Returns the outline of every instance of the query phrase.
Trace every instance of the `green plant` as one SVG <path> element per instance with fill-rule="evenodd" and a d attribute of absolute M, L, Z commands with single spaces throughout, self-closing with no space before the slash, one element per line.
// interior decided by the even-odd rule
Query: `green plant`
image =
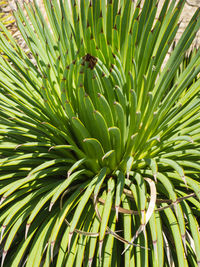
<path fill-rule="evenodd" d="M 185 54 L 181 63 L 179 67 L 175 73 L 174 77 L 170 83 L 168 89 L 170 89 L 165 91 L 167 92 L 164 94 L 167 94 L 172 87 L 173 89 L 173 85 L 178 81 L 179 77 L 184 71 L 190 63 L 195 56 L 197 52 L 197 46 L 195 46 L 190 50 L 188 50 L 186 54 Z M 196 82 L 199 77 L 199 73 L 194 79 L 194 80 L 190 82 L 191 83 L 187 85 L 187 88 L 189 88 L 193 85 L 192 84 Z M 187 93 L 187 89 L 185 89 L 180 97 L 181 98 Z M 175 41 L 172 46 L 172 51 L 175 47 L 176 45 Z"/>
<path fill-rule="evenodd" d="M 13 17 L 12 18 L 11 10 L 9 10 L 9 5 L 8 1 L 0 1 L 0 22 L 4 24 L 7 28 L 12 28 L 12 25 L 13 27 L 15 21 Z M 1 54 L 1 49 L 0 52 Z"/>
<path fill-rule="evenodd" d="M 12 25 L 15 21 L 12 17 L 11 11 L 9 9 L 9 5 L 8 1 L 0 1 L 0 20 L 3 24 L 9 26 L 7 27 L 11 26 L 11 23 Z"/>
<path fill-rule="evenodd" d="M 200 152 L 200 101 L 199 96 L 200 80 L 196 78 L 200 70 L 200 50 L 196 51 L 189 63 L 175 78 L 187 50 L 190 46 L 200 25 L 200 10 L 197 10 L 161 72 L 161 67 L 178 29 L 178 20 L 185 1 L 166 0 L 156 21 L 157 0 L 146 0 L 141 9 L 139 1 L 123 1 L 87 0 L 78 2 L 71 0 L 69 5 L 67 0 L 44 0 L 49 25 L 36 4 L 24 4 L 25 14 L 19 4 L 15 15 L 19 29 L 36 62 L 31 61 L 2 24 L 1 27 L 10 42 L 1 33 L 0 38 L 0 47 L 9 60 L 0 57 L 0 184 L 1 206 L 0 216 L 1 230 L 2 266 L 40 266 L 133 266 L 200 266 L 199 202 L 200 196 L 199 158 Z"/>

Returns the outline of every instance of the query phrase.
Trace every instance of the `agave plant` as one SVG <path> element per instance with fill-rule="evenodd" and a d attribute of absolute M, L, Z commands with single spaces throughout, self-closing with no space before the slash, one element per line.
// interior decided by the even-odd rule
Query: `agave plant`
<path fill-rule="evenodd" d="M 178 21 L 185 1 L 165 0 L 159 14 L 157 14 L 157 0 L 135 1 L 123 0 L 87 0 L 78 2 L 74 0 L 43 0 L 49 22 L 44 17 L 36 2 L 27 4 L 22 8 L 19 4 L 14 14 L 20 31 L 36 63 L 34 64 L 16 42 L 4 25 L 0 24 L 3 32 L 0 36 L 0 48 L 9 59 L 0 58 L 0 181 L 1 208 L 0 212 L 1 232 L 2 266 L 152 266 L 200 266 L 200 238 L 199 227 L 200 205 L 200 143 L 200 80 L 196 78 L 200 70 L 200 50 L 196 51 L 188 64 L 179 72 L 179 68 L 200 26 L 200 10 L 196 11 L 165 66 L 161 69 L 164 59 L 172 44 L 179 26 Z"/>

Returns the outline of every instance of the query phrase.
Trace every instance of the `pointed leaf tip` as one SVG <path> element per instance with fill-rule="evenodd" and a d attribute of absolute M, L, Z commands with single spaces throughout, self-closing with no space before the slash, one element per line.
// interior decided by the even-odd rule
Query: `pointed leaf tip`
<path fill-rule="evenodd" d="M 188 185 L 187 184 L 185 175 L 181 176 L 182 179 L 187 189 L 188 189 Z"/>
<path fill-rule="evenodd" d="M 69 237 L 68 246 L 68 254 L 70 252 L 70 248 L 72 236 L 73 236 L 73 232 L 71 233 L 69 233 Z"/>
<path fill-rule="evenodd" d="M 154 179 L 157 184 L 157 174 L 153 174 Z"/>
<path fill-rule="evenodd" d="M 0 238 L 0 243 L 2 241 L 4 232 L 6 228 L 6 225 L 3 225 L 2 228 Z"/>
<path fill-rule="evenodd" d="M 50 247 L 51 245 L 51 262 L 53 262 L 53 248 L 54 250 L 55 241 L 52 241 Z"/>
<path fill-rule="evenodd" d="M 27 239 L 28 232 L 30 227 L 30 224 L 28 223 L 26 224 L 25 235 L 25 239 Z"/>
<path fill-rule="evenodd" d="M 90 267 L 92 267 L 93 257 L 91 258 L 89 258 L 88 265 Z"/>
<path fill-rule="evenodd" d="M 186 235 L 184 234 L 185 235 L 181 235 L 182 240 L 185 252 L 186 256 L 187 254 L 187 250 L 186 239 Z"/>
<path fill-rule="evenodd" d="M 157 240 L 153 240 L 153 246 L 155 254 L 155 258 L 158 259 L 157 248 Z"/>
<path fill-rule="evenodd" d="M 6 197 L 2 197 L 0 201 L 0 205 L 5 201 Z"/>
<path fill-rule="evenodd" d="M 50 212 L 54 204 L 54 202 L 51 202 L 49 208 L 49 212 Z"/>
<path fill-rule="evenodd" d="M 7 255 L 7 251 L 4 250 L 2 254 L 1 267 L 3 267 L 6 255 Z"/>

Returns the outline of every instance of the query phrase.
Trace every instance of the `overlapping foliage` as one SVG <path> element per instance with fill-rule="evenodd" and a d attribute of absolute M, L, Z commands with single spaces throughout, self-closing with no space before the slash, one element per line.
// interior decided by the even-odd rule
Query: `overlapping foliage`
<path fill-rule="evenodd" d="M 12 13 L 10 8 L 9 7 L 9 2 L 7 1 L 0 1 L 0 22 L 4 24 L 7 28 L 11 28 L 14 24 L 15 21 L 13 17 L 12 18 Z M 1 54 L 1 49 L 0 52 Z"/>
<path fill-rule="evenodd" d="M 6 0 L 4 1 L 0 1 L 0 22 L 1 22 L 8 27 L 10 27 L 15 21 L 12 16 L 12 13 L 10 8 L 9 7 L 9 2 Z"/>
<path fill-rule="evenodd" d="M 49 266 L 200 266 L 200 236 L 199 232 L 200 198 L 200 160 L 200 112 L 200 80 L 196 78 L 200 70 L 200 53 L 198 49 L 185 67 L 180 68 L 186 52 L 190 46 L 200 25 L 200 10 L 197 10 L 163 69 L 161 67 L 178 29 L 178 21 L 185 1 L 166 0 L 159 14 L 157 14 L 157 0 L 146 0 L 141 8 L 141 1 L 125 1 L 87 0 L 78 2 L 74 0 L 44 0 L 48 24 L 36 3 L 24 4 L 25 13 L 19 5 L 15 15 L 19 29 L 36 63 L 30 60 L 27 55 L 18 45 L 2 23 L 0 25 L 10 42 L 1 33 L 0 38 L 0 47 L 9 60 L 0 57 L 0 187 L 1 202 L 0 213 L 1 230 L 2 266 Z"/>

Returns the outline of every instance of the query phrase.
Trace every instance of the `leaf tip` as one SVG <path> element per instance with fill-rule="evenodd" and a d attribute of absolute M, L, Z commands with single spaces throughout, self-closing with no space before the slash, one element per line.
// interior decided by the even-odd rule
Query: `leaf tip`
<path fill-rule="evenodd" d="M 157 173 L 155 173 L 153 174 L 154 180 L 157 184 Z"/>
<path fill-rule="evenodd" d="M 68 247 L 68 254 L 70 252 L 70 248 L 72 236 L 73 236 L 73 232 L 70 232 L 69 234 Z"/>
<path fill-rule="evenodd" d="M 54 204 L 54 202 L 51 202 L 49 208 L 49 212 L 50 212 Z"/>
<path fill-rule="evenodd" d="M 93 257 L 91 257 L 90 259 L 89 257 L 88 266 L 91 267 L 92 267 Z"/>
<path fill-rule="evenodd" d="M 0 205 L 5 201 L 6 197 L 2 197 L 0 201 Z"/>
<path fill-rule="evenodd" d="M 25 235 L 25 239 L 27 239 L 28 233 L 30 227 L 30 223 L 28 223 L 26 224 Z"/>
<path fill-rule="evenodd" d="M 2 254 L 1 267 L 3 267 L 6 255 L 7 255 L 7 251 L 4 250 Z"/>
<path fill-rule="evenodd" d="M 6 225 L 3 225 L 2 228 L 0 238 L 0 244 L 2 240 L 3 239 L 3 235 L 6 228 Z"/>
<path fill-rule="evenodd" d="M 50 247 L 51 251 L 51 262 L 53 262 L 53 251 L 55 243 L 55 241 L 52 241 L 50 246 L 51 248 Z"/>

